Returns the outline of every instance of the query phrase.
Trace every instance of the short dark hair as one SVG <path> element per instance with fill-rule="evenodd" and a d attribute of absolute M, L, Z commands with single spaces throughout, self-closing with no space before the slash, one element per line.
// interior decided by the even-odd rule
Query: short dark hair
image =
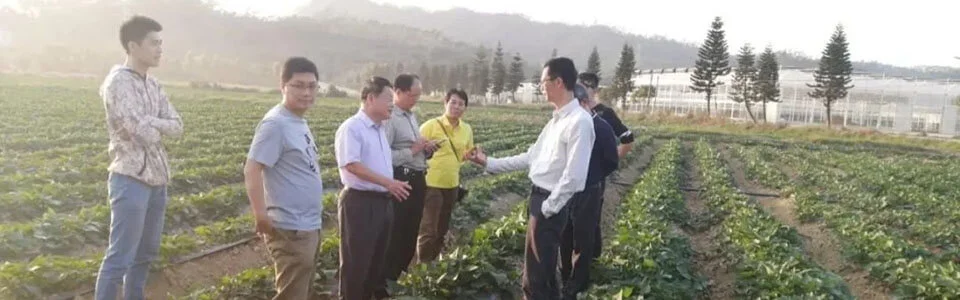
<path fill-rule="evenodd" d="M 419 80 L 419 76 L 412 74 L 408 74 L 404 73 L 406 74 L 401 74 L 396 77 L 393 85 L 396 90 L 403 91 L 405 92 L 410 90 L 413 86 L 416 81 Z"/>
<path fill-rule="evenodd" d="M 388 80 L 382 77 L 374 76 L 366 81 L 361 93 L 361 101 L 365 101 L 368 95 L 379 95 L 383 92 L 385 88 L 392 88 L 393 86 Z"/>
<path fill-rule="evenodd" d="M 159 32 L 163 29 L 161 24 L 154 20 L 148 17 L 136 15 L 121 24 L 119 35 L 121 44 L 125 51 L 129 52 L 129 42 L 135 42 L 139 44 L 150 32 Z"/>
<path fill-rule="evenodd" d="M 563 81 L 565 88 L 569 91 L 573 91 L 577 78 L 577 70 L 572 60 L 565 57 L 558 57 L 550 60 L 544 64 L 544 68 L 547 68 L 550 79 L 559 77 Z"/>
<path fill-rule="evenodd" d="M 281 73 L 281 79 L 283 84 L 286 84 L 292 78 L 294 74 L 301 73 L 310 73 L 314 75 L 317 80 L 319 80 L 318 70 L 316 66 L 313 62 L 306 58 L 302 57 L 290 57 L 284 62 Z"/>
<path fill-rule="evenodd" d="M 597 89 L 599 85 L 599 78 L 595 73 L 587 72 L 583 72 L 585 73 L 580 73 L 579 77 L 579 81 L 586 87 L 594 89 Z"/>
<path fill-rule="evenodd" d="M 464 90 L 460 89 L 453 88 L 449 90 L 448 90 L 445 97 L 444 98 L 444 103 L 445 103 L 449 102 L 450 98 L 455 95 L 462 99 L 464 102 L 464 106 L 468 106 L 469 101 L 468 98 L 467 94 Z"/>

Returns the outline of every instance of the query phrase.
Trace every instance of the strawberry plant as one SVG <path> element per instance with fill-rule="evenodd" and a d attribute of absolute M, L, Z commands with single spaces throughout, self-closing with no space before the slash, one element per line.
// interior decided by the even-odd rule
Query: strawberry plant
<path fill-rule="evenodd" d="M 946 298 L 960 294 L 960 273 L 949 253 L 934 254 L 922 245 L 904 238 L 903 231 L 891 226 L 892 222 L 884 218 L 895 217 L 905 219 L 911 219 L 910 213 L 877 217 L 880 212 L 894 211 L 884 197 L 878 197 L 877 191 L 862 183 L 860 178 L 851 174 L 865 175 L 854 168 L 880 168 L 858 158 L 856 165 L 846 165 L 847 169 L 836 169 L 840 162 L 827 156 L 841 154 L 810 153 L 805 150 L 793 149 L 786 155 L 780 156 L 780 162 L 797 166 L 798 178 L 790 183 L 796 186 L 796 201 L 800 215 L 806 220 L 823 219 L 838 237 L 850 259 L 863 265 L 873 277 L 894 287 L 896 295 L 907 298 Z M 817 164 L 799 164 L 803 161 L 817 161 Z M 810 160 L 804 156 L 817 156 L 817 160 Z M 760 151 L 773 151 L 762 147 Z M 921 197 L 914 201 L 924 201 Z"/>
<path fill-rule="evenodd" d="M 730 176 L 717 158 L 717 153 L 705 142 L 701 140 L 696 146 L 695 153 L 700 166 L 700 173 L 704 186 L 701 196 L 706 198 L 711 207 L 721 213 L 723 233 L 722 237 L 724 244 L 738 254 L 739 260 L 737 267 L 737 292 L 744 297 L 753 298 L 773 298 L 790 297 L 848 299 L 853 299 L 841 277 L 822 268 L 808 258 L 802 250 L 801 239 L 795 230 L 781 223 L 768 214 L 733 187 Z"/>
<path fill-rule="evenodd" d="M 644 173 L 638 184 L 624 197 L 617 225 L 617 234 L 599 260 L 599 264 L 592 276 L 597 285 L 587 291 L 585 297 L 589 299 L 610 299 L 625 294 L 631 297 L 647 297 L 655 299 L 694 299 L 704 288 L 705 281 L 692 271 L 692 250 L 687 239 L 670 230 L 673 225 L 684 222 L 686 215 L 683 196 L 680 191 L 680 146 L 676 139 L 663 146 Z"/>

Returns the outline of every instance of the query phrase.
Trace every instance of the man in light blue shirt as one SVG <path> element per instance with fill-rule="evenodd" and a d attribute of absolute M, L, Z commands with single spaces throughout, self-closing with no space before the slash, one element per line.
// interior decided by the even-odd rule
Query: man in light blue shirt
<path fill-rule="evenodd" d="M 317 90 L 318 71 L 315 65 L 307 59 L 296 57 L 287 60 L 283 67 L 281 88 L 283 101 L 268 112 L 258 126 L 249 150 L 247 162 L 244 171 L 246 188 L 256 223 L 256 231 L 264 240 L 275 263 L 277 296 L 273 299 L 308 299 L 314 296 L 312 285 L 315 272 L 315 256 L 320 237 L 323 187 L 317 157 L 317 147 L 304 115 L 314 103 Z"/>
<path fill-rule="evenodd" d="M 387 248 L 391 235 L 390 228 L 394 218 L 393 201 L 405 201 L 410 195 L 410 185 L 394 179 L 391 150 L 383 125 L 384 121 L 390 118 L 393 107 L 393 91 L 391 83 L 382 77 L 375 77 L 367 81 L 361 93 L 362 109 L 345 121 L 336 131 L 335 144 L 335 153 L 341 179 L 344 188 L 340 195 L 338 212 L 340 237 L 339 299 L 383 299 L 389 297 L 384 279 Z"/>

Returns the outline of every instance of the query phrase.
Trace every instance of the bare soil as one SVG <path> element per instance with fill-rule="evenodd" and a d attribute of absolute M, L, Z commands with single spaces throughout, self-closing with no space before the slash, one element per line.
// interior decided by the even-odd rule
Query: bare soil
<path fill-rule="evenodd" d="M 706 202 L 697 191 L 703 186 L 699 174 L 699 165 L 692 156 L 692 143 L 684 142 L 684 178 L 683 182 L 689 190 L 683 192 L 686 205 L 691 221 L 684 232 L 688 237 L 694 252 L 694 264 L 697 272 L 708 278 L 708 292 L 701 298 L 708 299 L 734 299 L 736 295 L 736 288 L 735 284 L 736 276 L 734 267 L 735 263 L 725 251 L 721 244 L 720 235 L 721 227 L 712 216 Z"/>
<path fill-rule="evenodd" d="M 168 299 L 172 297 L 183 297 L 198 289 L 214 286 L 222 277 L 236 274 L 248 269 L 266 266 L 271 263 L 268 253 L 261 239 L 253 239 L 247 242 L 228 249 L 179 264 L 166 267 L 162 270 L 152 272 L 149 276 L 145 293 L 147 299 Z M 92 292 L 77 297 L 74 299 L 93 299 L 93 294 Z"/>
<path fill-rule="evenodd" d="M 795 199 L 791 196 L 772 198 L 750 197 L 769 213 L 785 225 L 795 228 L 803 239 L 803 249 L 808 256 L 819 265 L 843 278 L 854 296 L 859 299 L 890 299 L 890 290 L 883 285 L 871 279 L 867 271 L 854 264 L 847 262 L 842 253 L 842 248 L 838 240 L 822 222 L 802 223 L 797 216 Z M 738 158 L 730 154 L 728 148 L 720 152 L 733 176 L 735 183 L 742 190 L 777 194 L 777 192 L 769 189 L 756 182 L 750 180 L 745 176 L 743 164 Z"/>
<path fill-rule="evenodd" d="M 616 228 L 617 215 L 623 198 L 635 184 L 651 161 L 653 156 L 661 147 L 666 142 L 661 140 L 655 140 L 652 145 L 632 150 L 641 152 L 639 157 L 629 166 L 622 169 L 609 177 L 604 193 L 604 202 L 602 207 L 601 220 L 601 232 L 603 237 L 609 237 L 613 235 Z"/>

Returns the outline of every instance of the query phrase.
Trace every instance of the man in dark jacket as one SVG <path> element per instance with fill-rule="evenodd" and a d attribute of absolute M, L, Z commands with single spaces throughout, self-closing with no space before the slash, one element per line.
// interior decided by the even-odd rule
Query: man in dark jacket
<path fill-rule="evenodd" d="M 581 100 L 589 112 L 591 112 L 600 117 L 609 124 L 612 128 L 619 144 L 617 147 L 617 155 L 622 159 L 632 150 L 635 139 L 634 135 L 624 124 L 613 109 L 599 102 L 597 98 L 599 89 L 599 77 L 594 73 L 585 72 L 578 75 L 578 82 L 584 86 L 589 100 Z M 593 254 L 598 258 L 602 248 L 602 235 L 599 227 L 597 227 Z M 601 206 L 605 199 L 601 196 L 600 200 Z M 605 182 L 601 191 L 602 195 L 605 188 Z"/>
<path fill-rule="evenodd" d="M 591 113 L 596 137 L 592 150 L 585 187 L 578 197 L 574 197 L 570 206 L 570 219 L 561 234 L 561 275 L 564 282 L 562 295 L 563 299 L 576 299 L 576 295 L 588 287 L 590 266 L 595 256 L 595 245 L 599 236 L 594 233 L 599 230 L 601 215 L 601 198 L 603 194 L 603 187 L 606 177 L 618 168 L 619 159 L 617 151 L 617 141 L 613 128 L 602 118 L 595 113 Z M 585 110 L 590 111 L 589 100 L 586 90 L 582 85 L 578 84 L 573 93 Z"/>

